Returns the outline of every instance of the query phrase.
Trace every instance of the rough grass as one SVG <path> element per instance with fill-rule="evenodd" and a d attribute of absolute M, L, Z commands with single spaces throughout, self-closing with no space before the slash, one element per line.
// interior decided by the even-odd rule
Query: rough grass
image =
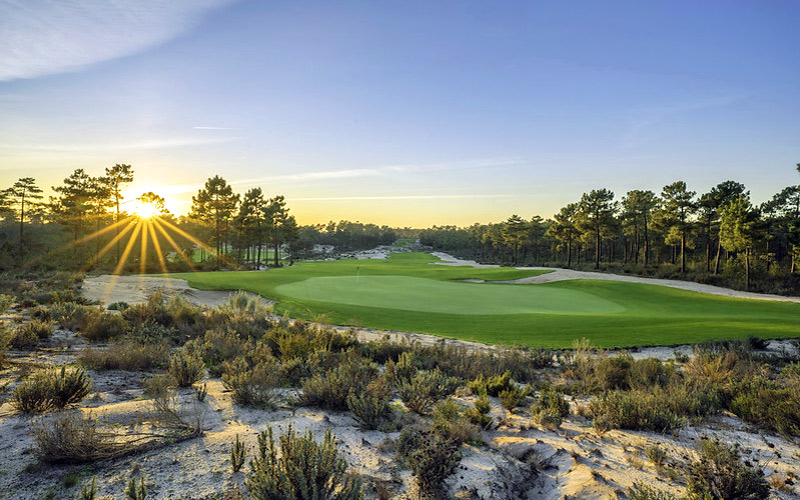
<path fill-rule="evenodd" d="M 644 345 L 670 345 L 726 338 L 744 338 L 750 334 L 765 338 L 792 337 L 796 335 L 799 304 L 729 298 L 652 285 L 594 280 L 576 280 L 532 285 L 456 283 L 462 279 L 509 280 L 542 273 L 504 268 L 478 268 L 430 265 L 437 259 L 425 253 L 392 254 L 388 260 L 344 260 L 328 262 L 309 262 L 263 272 L 221 272 L 178 274 L 196 288 L 213 290 L 242 289 L 279 301 L 274 311 L 309 320 L 324 315 L 331 323 L 394 330 L 419 332 L 496 344 L 559 348 L 571 347 L 574 340 L 586 337 L 596 346 L 617 347 Z M 291 297 L 281 291 L 297 292 L 306 280 L 326 277 L 348 277 L 339 284 L 362 280 L 362 285 L 373 282 L 385 287 L 387 280 L 372 277 L 423 278 L 428 283 L 420 290 L 421 280 L 396 280 L 388 292 L 396 294 L 395 302 L 388 303 L 376 293 L 359 291 L 356 286 L 342 288 L 322 301 Z M 512 304 L 524 304 L 526 299 L 532 302 L 529 312 L 509 311 L 509 296 L 516 296 Z M 425 294 L 423 300 L 414 297 L 419 293 Z M 467 295 L 471 301 L 459 303 Z M 546 302 L 535 297 L 548 297 Z"/>

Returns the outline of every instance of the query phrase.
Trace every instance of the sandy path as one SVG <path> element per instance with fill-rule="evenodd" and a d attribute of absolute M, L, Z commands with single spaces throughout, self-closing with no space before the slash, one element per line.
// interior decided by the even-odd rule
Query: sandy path
<path fill-rule="evenodd" d="M 539 284 L 566 280 L 585 279 L 591 279 L 640 283 L 664 286 L 703 293 L 730 297 L 800 303 L 800 297 L 794 297 L 748 292 L 715 286 L 686 281 L 650 278 L 595 272 L 590 272 L 567 269 L 543 267 L 516 267 L 520 270 L 549 270 L 553 272 L 537 276 L 506 281 L 492 281 L 497 283 Z M 480 264 L 474 261 L 470 261 L 457 259 L 445 253 L 437 252 L 432 254 L 444 261 L 436 265 L 469 266 L 481 268 L 500 266 Z"/>
<path fill-rule="evenodd" d="M 145 302 L 149 295 L 159 290 L 163 290 L 166 295 L 179 295 L 189 302 L 200 305 L 216 306 L 224 302 L 233 291 L 218 291 L 200 290 L 190 287 L 186 281 L 182 279 L 139 276 L 122 276 L 101 275 L 97 276 L 88 276 L 83 280 L 82 293 L 87 299 L 99 301 L 106 305 L 116 302 L 124 302 L 131 304 Z M 262 300 L 266 300 L 256 295 L 252 294 Z"/>

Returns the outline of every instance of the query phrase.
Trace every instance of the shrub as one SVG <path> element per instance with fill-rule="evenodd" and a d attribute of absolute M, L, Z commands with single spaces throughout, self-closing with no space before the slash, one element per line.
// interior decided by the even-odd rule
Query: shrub
<path fill-rule="evenodd" d="M 547 428 L 554 429 L 559 428 L 564 418 L 569 415 L 569 403 L 558 392 L 551 388 L 545 386 L 540 393 L 538 401 L 531 408 L 532 418 L 534 422 Z"/>
<path fill-rule="evenodd" d="M 36 454 L 39 459 L 46 463 L 84 463 L 123 456 L 131 451 L 131 446 L 114 440 L 113 436 L 103 433 L 98 430 L 94 421 L 77 414 L 64 414 L 48 421 L 40 421 L 32 426 L 32 434 L 37 447 Z"/>
<path fill-rule="evenodd" d="M 223 383 L 227 389 L 233 391 L 233 400 L 239 404 L 260 407 L 272 407 L 275 402 L 275 389 L 280 381 L 278 362 L 274 358 L 270 361 L 262 361 L 251 367 L 244 358 L 240 357 L 233 361 L 224 363 Z"/>
<path fill-rule="evenodd" d="M 501 405 L 507 410 L 511 410 L 519 406 L 525 396 L 525 392 L 514 385 L 511 388 L 501 391 L 498 395 Z"/>
<path fill-rule="evenodd" d="M 303 436 L 297 436 L 290 424 L 286 434 L 280 435 L 280 459 L 271 427 L 258 436 L 259 454 L 251 461 L 252 471 L 247 478 L 247 487 L 254 500 L 292 500 L 296 499 L 311 500 L 335 499 L 340 500 L 357 500 L 363 498 L 361 482 L 352 475 L 346 475 L 347 463 L 338 450 L 331 431 L 327 430 L 321 444 L 316 441 L 310 431 Z"/>
<path fill-rule="evenodd" d="M 11 398 L 11 404 L 17 409 L 26 413 L 46 411 L 53 408 L 59 409 L 82 400 L 91 390 L 91 380 L 83 369 L 77 368 L 68 370 L 63 366 L 59 368 L 40 371 L 25 380 L 15 388 Z"/>
<path fill-rule="evenodd" d="M 147 494 L 147 490 L 144 476 L 139 479 L 138 485 L 135 477 L 130 479 L 127 486 L 126 491 L 125 489 L 126 500 L 146 500 Z"/>
<path fill-rule="evenodd" d="M 32 319 L 31 321 L 20 327 L 20 328 L 29 330 L 31 332 L 28 336 L 32 337 L 34 336 L 40 339 L 47 339 L 52 335 L 54 324 L 53 320 L 45 319 L 44 320 L 38 319 Z"/>
<path fill-rule="evenodd" d="M 231 460 L 232 470 L 234 474 L 240 471 L 245 462 L 247 450 L 246 447 L 242 441 L 240 441 L 238 434 L 236 434 L 234 443 L 232 447 L 231 454 Z"/>
<path fill-rule="evenodd" d="M 84 315 L 93 313 L 97 309 L 72 302 L 58 302 L 49 307 L 49 314 L 52 319 L 60 324 L 62 328 L 74 331 L 80 327 Z"/>
<path fill-rule="evenodd" d="M 411 427 L 405 427 L 401 432 L 397 446 L 399 454 L 408 464 L 417 480 L 421 492 L 430 497 L 439 497 L 443 494 L 446 479 L 454 473 L 461 459 L 461 455 L 458 444 L 448 439 L 444 439 L 431 430 L 422 430 Z"/>
<path fill-rule="evenodd" d="M 431 414 L 433 418 L 432 427 L 437 434 L 450 441 L 460 444 L 466 442 L 472 442 L 476 443 L 482 441 L 481 431 L 478 426 L 473 423 L 465 411 L 453 398 L 448 398 L 436 404 Z"/>
<path fill-rule="evenodd" d="M 80 335 L 90 341 L 106 341 L 112 338 L 120 337 L 126 334 L 129 330 L 129 326 L 127 322 L 120 314 L 113 312 L 104 312 L 95 308 L 93 313 L 88 313 L 83 316 Z"/>
<path fill-rule="evenodd" d="M 307 379 L 302 386 L 302 396 L 300 400 L 301 405 L 316 406 L 328 409 L 339 410 L 347 409 L 347 399 L 351 392 L 358 394 L 364 391 L 365 387 L 377 376 L 377 367 L 366 359 L 357 358 L 344 361 L 339 365 L 322 373 L 318 373 Z"/>
<path fill-rule="evenodd" d="M 3 367 L 6 361 L 6 354 L 10 346 L 11 338 L 12 334 L 5 326 L 0 324 L 0 367 Z"/>
<path fill-rule="evenodd" d="M 683 420 L 670 410 L 662 393 L 660 395 L 648 394 L 636 391 L 614 391 L 594 400 L 591 405 L 595 428 L 600 431 L 616 428 L 634 430 L 649 430 L 657 432 L 664 432 L 675 429 L 683 425 Z"/>
<path fill-rule="evenodd" d="M 364 392 L 360 393 L 351 392 L 346 400 L 348 408 L 353 416 L 359 423 L 362 429 L 369 430 L 373 430 L 378 428 L 383 418 L 389 411 L 389 396 L 383 391 L 368 388 Z"/>
<path fill-rule="evenodd" d="M 39 344 L 39 338 L 36 332 L 27 325 L 22 325 L 14 329 L 10 339 L 10 345 L 16 349 L 31 349 L 37 347 Z"/>
<path fill-rule="evenodd" d="M 668 457 L 667 453 L 660 445 L 654 444 L 645 448 L 645 454 L 650 461 L 657 467 L 661 468 Z"/>
<path fill-rule="evenodd" d="M 761 377 L 757 377 L 738 384 L 736 394 L 730 404 L 730 411 L 737 415 L 744 420 L 755 424 L 763 428 L 778 432 L 786 436 L 800 436 L 800 386 L 781 387 L 774 381 Z"/>
<path fill-rule="evenodd" d="M 204 377 L 205 373 L 204 365 L 202 360 L 199 356 L 188 353 L 185 349 L 180 349 L 170 360 L 168 371 L 179 387 L 189 387 Z"/>
<path fill-rule="evenodd" d="M 91 392 L 91 380 L 83 368 L 76 368 L 68 370 L 63 365 L 60 370 L 56 369 L 49 376 L 51 387 L 51 397 L 53 406 L 57 408 L 63 408 L 68 405 L 78 403 Z"/>
<path fill-rule="evenodd" d="M 187 350 L 192 353 L 197 353 L 205 362 L 212 374 L 219 375 L 223 369 L 222 364 L 243 355 L 248 347 L 247 343 L 241 339 L 238 333 L 229 329 L 224 330 L 210 330 L 206 331 L 203 337 L 191 340 L 186 345 Z"/>
<path fill-rule="evenodd" d="M 507 369 L 502 375 L 496 376 L 492 376 L 487 379 L 481 374 L 478 378 L 467 384 L 472 394 L 477 395 L 485 392 L 490 396 L 498 397 L 499 393 L 516 387 L 511 380 L 511 373 Z"/>
<path fill-rule="evenodd" d="M 129 307 L 129 303 L 122 301 L 118 301 L 120 302 L 115 302 L 108 305 L 107 308 L 108 310 L 119 311 L 123 311 Z"/>
<path fill-rule="evenodd" d="M 671 493 L 659 490 L 644 483 L 634 482 L 632 486 L 628 488 L 627 493 L 629 500 L 673 500 L 675 497 Z"/>
<path fill-rule="evenodd" d="M 106 349 L 85 348 L 78 356 L 80 363 L 87 368 L 95 371 L 110 370 L 142 371 L 166 367 L 169 360 L 169 346 L 163 342 L 156 342 L 152 343 L 129 339 L 113 343 Z"/>
<path fill-rule="evenodd" d="M 761 469 L 741 464 L 738 445 L 729 446 L 718 441 L 703 438 L 700 443 L 699 459 L 690 464 L 688 478 L 688 488 L 690 493 L 700 498 L 739 499 L 766 499 L 769 495 L 769 486 Z"/>
<path fill-rule="evenodd" d="M 459 385 L 459 379 L 452 377 L 448 377 L 438 369 L 431 371 L 423 371 L 418 373 L 409 380 L 401 379 L 397 387 L 401 399 L 408 409 L 417 413 L 423 414 L 429 412 L 432 406 L 439 400 L 453 393 Z"/>
<path fill-rule="evenodd" d="M 486 393 L 482 393 L 476 400 L 473 407 L 465 413 L 472 423 L 483 429 L 487 429 L 493 424 L 493 419 L 489 415 L 491 408 L 490 402 Z"/>
<path fill-rule="evenodd" d="M 14 296 L 7 294 L 0 294 L 0 315 L 5 314 L 8 310 L 14 303 Z"/>
<path fill-rule="evenodd" d="M 79 500 L 95 500 L 98 490 L 96 482 L 97 478 L 96 476 L 93 476 L 90 482 L 84 484 L 81 491 L 79 495 Z"/>

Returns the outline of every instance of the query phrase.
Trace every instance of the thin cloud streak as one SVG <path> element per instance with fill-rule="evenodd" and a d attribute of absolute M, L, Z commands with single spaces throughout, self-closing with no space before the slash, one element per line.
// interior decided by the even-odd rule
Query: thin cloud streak
<path fill-rule="evenodd" d="M 324 171 L 282 175 L 258 178 L 245 179 L 234 181 L 230 184 L 248 184 L 265 182 L 288 181 L 309 181 L 335 179 L 376 177 L 390 174 L 422 172 L 431 172 L 488 168 L 518 165 L 524 160 L 517 157 L 503 157 L 501 158 L 494 158 L 441 163 L 412 164 L 390 165 L 380 167 Z"/>
<path fill-rule="evenodd" d="M 8 0 L 0 3 L 0 75 L 0 82 L 79 70 L 89 65 L 139 53 L 175 38 L 187 32 L 210 10 L 231 3 L 235 0 L 114 0 Z"/>
<path fill-rule="evenodd" d="M 0 150 L 16 150 L 40 152 L 99 152 L 178 148 L 190 146 L 196 146 L 220 144 L 237 141 L 241 139 L 237 137 L 206 139 L 184 138 L 152 140 L 133 143 L 113 144 L 87 144 L 81 145 L 59 144 L 0 144 Z"/>
<path fill-rule="evenodd" d="M 510 194 L 461 194 L 455 195 L 438 194 L 434 195 L 408 195 L 386 196 L 360 196 L 328 197 L 298 198 L 292 198 L 293 201 L 338 201 L 343 200 L 347 201 L 370 200 L 403 200 L 426 199 L 484 199 L 511 198 L 515 196 Z"/>

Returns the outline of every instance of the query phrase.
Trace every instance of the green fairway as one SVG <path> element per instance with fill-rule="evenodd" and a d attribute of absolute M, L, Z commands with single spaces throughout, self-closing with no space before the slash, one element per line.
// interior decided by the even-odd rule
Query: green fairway
<path fill-rule="evenodd" d="M 505 268 L 478 268 L 431 265 L 437 258 L 421 253 L 398 253 L 385 260 L 345 260 L 325 262 L 307 262 L 268 271 L 189 273 L 172 276 L 184 278 L 195 288 L 219 290 L 247 290 L 278 301 L 276 312 L 312 320 L 323 314 L 330 323 L 394 330 L 420 332 L 497 344 L 517 344 L 545 347 L 570 347 L 575 339 L 586 337 L 599 346 L 667 345 L 723 338 L 742 338 L 749 334 L 772 338 L 800 336 L 800 304 L 729 298 L 652 285 L 596 280 L 577 280 L 531 285 L 470 283 L 456 281 L 466 279 L 509 280 L 543 273 Z"/>
<path fill-rule="evenodd" d="M 532 286 L 516 286 L 436 281 L 423 278 L 399 276 L 372 276 L 348 277 L 317 277 L 278 286 L 275 290 L 278 294 L 300 300 L 364 306 L 368 307 L 437 313 L 473 315 L 487 314 L 494 315 L 545 313 L 577 314 L 582 313 L 620 313 L 625 309 L 613 302 L 576 290 L 556 289 Z"/>

